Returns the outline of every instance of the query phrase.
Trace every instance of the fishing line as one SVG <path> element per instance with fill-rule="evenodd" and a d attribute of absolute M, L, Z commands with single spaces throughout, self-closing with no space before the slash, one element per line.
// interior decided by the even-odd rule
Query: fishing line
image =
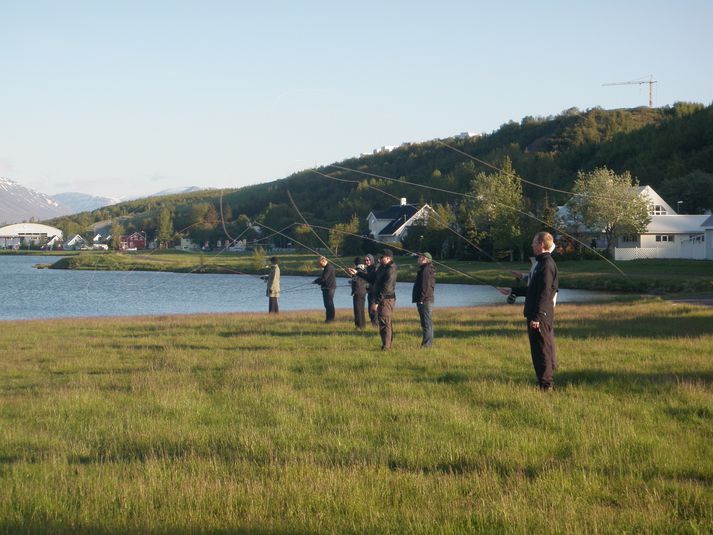
<path fill-rule="evenodd" d="M 491 201 L 493 203 L 515 211 L 525 216 L 535 220 L 547 227 L 549 226 L 564 236 L 574 241 L 592 252 L 610 265 L 618 272 L 625 277 L 629 277 L 619 267 L 593 248 L 563 230 L 540 219 L 532 214 L 496 201 Z M 375 177 L 386 180 L 423 188 L 472 199 L 480 201 L 478 197 L 467 193 L 463 193 L 427 185 L 415 183 L 407 180 L 396 179 L 378 175 L 333 164 L 332 163 L 331 167 Z"/>
<path fill-rule="evenodd" d="M 397 246 L 392 243 L 384 242 L 371 238 L 346 231 L 336 230 L 338 232 L 363 239 L 391 248 L 398 249 L 413 256 L 419 256 L 419 253 L 407 249 L 402 246 Z M 482 279 L 476 276 L 468 274 L 453 267 L 436 260 L 432 260 L 433 263 L 471 279 L 481 283 L 481 284 L 497 288 L 497 286 Z M 317 228 L 325 229 L 327 227 L 321 227 L 318 225 L 313 225 Z"/>
<path fill-rule="evenodd" d="M 336 254 L 321 238 L 308 222 L 299 209 L 296 204 L 293 198 L 289 189 L 287 189 L 287 193 L 290 200 L 294 208 L 304 223 L 317 238 L 327 249 L 331 253 L 337 264 L 343 271 L 347 272 L 347 268 L 343 263 L 339 262 L 338 258 Z"/>

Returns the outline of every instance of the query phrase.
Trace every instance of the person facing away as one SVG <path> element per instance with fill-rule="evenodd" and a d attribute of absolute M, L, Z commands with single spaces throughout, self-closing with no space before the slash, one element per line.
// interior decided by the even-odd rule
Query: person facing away
<path fill-rule="evenodd" d="M 280 294 L 280 271 L 278 257 L 272 257 L 271 262 L 270 271 L 266 279 L 267 287 L 266 294 L 269 299 L 269 314 L 276 314 L 279 312 L 278 301 Z"/>
<path fill-rule="evenodd" d="M 355 325 L 357 329 L 364 329 L 366 324 L 365 317 L 365 299 L 367 292 L 367 281 L 365 279 L 353 274 L 351 281 L 351 294 L 353 297 L 353 308 Z M 356 257 L 354 261 L 356 272 L 366 273 L 366 266 L 362 262 L 360 258 Z"/>
<path fill-rule="evenodd" d="M 393 260 L 393 255 L 392 251 L 388 249 L 384 249 L 379 261 L 380 266 L 376 271 L 374 283 L 373 282 L 374 301 L 371 306 L 376 315 L 382 344 L 382 351 L 388 350 L 392 347 L 393 335 L 393 331 L 392 320 L 396 297 L 397 267 Z"/>
<path fill-rule="evenodd" d="M 556 264 L 551 255 L 554 243 L 552 235 L 547 232 L 539 232 L 534 237 L 532 243 L 532 249 L 537 262 L 531 271 L 527 287 L 524 309 L 523 313 L 527 321 L 527 329 L 532 360 L 539 388 L 546 392 L 552 390 L 554 385 L 553 374 L 557 364 L 554 331 L 554 316 L 556 300 L 558 289 L 558 270 Z"/>
<path fill-rule="evenodd" d="M 315 284 L 319 284 L 322 291 L 323 303 L 325 308 L 326 316 L 325 323 L 329 323 L 333 322 L 335 318 L 334 295 L 336 288 L 336 280 L 335 269 L 329 262 L 326 257 L 322 256 L 319 260 L 319 264 L 323 269 L 321 276 L 317 278 L 312 282 Z"/>
<path fill-rule="evenodd" d="M 418 270 L 412 292 L 412 302 L 416 303 L 422 330 L 422 337 L 421 348 L 429 348 L 433 342 L 432 306 L 434 301 L 435 283 L 435 268 L 432 262 L 432 255 L 427 252 L 417 254 L 417 258 Z"/>

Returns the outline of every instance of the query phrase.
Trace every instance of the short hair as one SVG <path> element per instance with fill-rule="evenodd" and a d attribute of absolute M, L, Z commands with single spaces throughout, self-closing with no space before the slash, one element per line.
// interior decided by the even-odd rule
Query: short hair
<path fill-rule="evenodd" d="M 320 256 L 319 261 L 320 262 L 322 262 L 324 260 L 326 262 L 328 262 L 328 259 L 324 256 Z"/>
<path fill-rule="evenodd" d="M 541 231 L 535 235 L 534 239 L 537 243 L 545 245 L 547 249 L 550 249 L 554 243 L 554 238 L 550 233 L 545 231 Z"/>
<path fill-rule="evenodd" d="M 278 262 L 278 257 L 274 256 L 271 259 L 271 263 L 274 264 L 278 264 L 279 260 Z"/>

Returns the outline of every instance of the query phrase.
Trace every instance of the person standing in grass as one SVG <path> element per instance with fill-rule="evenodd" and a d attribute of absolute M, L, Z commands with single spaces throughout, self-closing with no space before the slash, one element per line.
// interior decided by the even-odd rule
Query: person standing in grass
<path fill-rule="evenodd" d="M 366 323 L 365 316 L 365 299 L 367 291 L 367 281 L 363 278 L 355 275 L 352 276 L 351 283 L 351 293 L 353 297 L 353 303 L 354 319 L 356 328 L 361 330 L 365 328 Z M 362 263 L 360 258 L 356 257 L 354 261 L 356 272 L 366 273 L 366 266 Z"/>
<path fill-rule="evenodd" d="M 539 232 L 534 236 L 531 246 L 536 259 L 536 263 L 531 272 L 528 282 L 524 310 L 524 316 L 526 317 L 531 356 L 539 387 L 544 391 L 550 391 L 554 388 L 553 374 L 556 367 L 556 354 L 554 334 L 554 313 L 558 288 L 558 269 L 550 253 L 554 248 L 554 240 L 550 232 Z"/>
<path fill-rule="evenodd" d="M 393 331 L 392 320 L 396 297 L 397 267 L 393 260 L 393 255 L 392 251 L 388 249 L 384 249 L 379 261 L 380 267 L 376 270 L 376 274 L 374 284 L 374 301 L 371 306 L 376 315 L 382 344 L 381 351 L 387 351 L 392 347 L 393 335 Z"/>
<path fill-rule="evenodd" d="M 432 306 L 434 301 L 435 283 L 435 269 L 432 262 L 432 255 L 428 252 L 418 253 L 417 262 L 419 268 L 416 277 L 412 292 L 412 302 L 416 303 L 420 319 L 422 331 L 422 339 L 421 348 L 429 348 L 433 342 Z"/>
<path fill-rule="evenodd" d="M 266 294 L 269 299 L 269 314 L 276 314 L 279 312 L 278 301 L 280 294 L 280 271 L 278 257 L 272 257 L 271 260 L 270 272 L 266 277 L 267 287 Z"/>
<path fill-rule="evenodd" d="M 336 288 L 336 279 L 335 270 L 326 257 L 322 256 L 319 260 L 319 264 L 323 269 L 321 276 L 317 278 L 312 282 L 315 284 L 319 284 L 321 288 L 326 315 L 325 323 L 329 323 L 333 322 L 335 318 L 334 295 Z"/>

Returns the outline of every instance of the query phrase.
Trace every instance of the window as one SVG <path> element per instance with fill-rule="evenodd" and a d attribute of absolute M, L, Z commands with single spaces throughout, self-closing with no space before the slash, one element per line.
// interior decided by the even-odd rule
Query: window
<path fill-rule="evenodd" d="M 665 215 L 668 213 L 667 212 L 664 206 L 660 205 L 654 205 L 652 215 Z"/>
<path fill-rule="evenodd" d="M 674 235 L 656 235 L 655 239 L 657 243 L 658 242 L 674 242 Z"/>
<path fill-rule="evenodd" d="M 638 243 L 638 236 L 634 235 L 629 235 L 627 236 L 623 236 L 622 239 L 622 243 Z"/>

